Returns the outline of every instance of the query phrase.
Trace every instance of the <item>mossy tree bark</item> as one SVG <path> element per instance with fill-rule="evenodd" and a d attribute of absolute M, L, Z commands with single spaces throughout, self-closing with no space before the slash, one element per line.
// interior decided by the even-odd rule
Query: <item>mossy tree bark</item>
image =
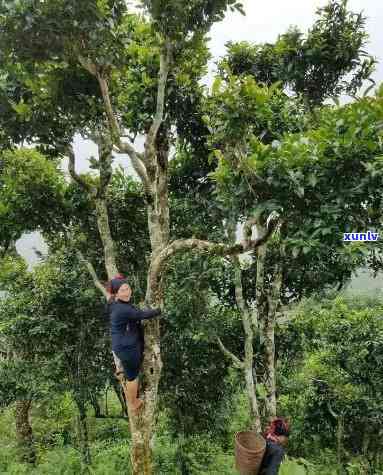
<path fill-rule="evenodd" d="M 33 464 L 36 460 L 36 454 L 33 441 L 33 435 L 32 428 L 30 423 L 30 419 L 31 400 L 17 400 L 15 407 L 15 413 L 16 435 L 18 442 L 20 454 L 20 459 L 22 463 L 29 463 Z"/>
<path fill-rule="evenodd" d="M 264 367 L 263 378 L 263 382 L 266 390 L 265 409 L 265 416 L 269 419 L 275 417 L 277 413 L 276 386 L 275 357 L 275 330 L 277 309 L 280 301 L 280 296 L 283 278 L 282 263 L 277 264 L 273 272 L 271 284 L 267 288 L 265 276 L 265 270 L 267 251 L 267 244 L 260 246 L 257 250 L 257 267 L 256 290 L 256 298 L 257 314 L 260 336 L 260 341 L 263 348 Z M 279 242 L 279 230 L 276 234 L 278 244 Z"/>

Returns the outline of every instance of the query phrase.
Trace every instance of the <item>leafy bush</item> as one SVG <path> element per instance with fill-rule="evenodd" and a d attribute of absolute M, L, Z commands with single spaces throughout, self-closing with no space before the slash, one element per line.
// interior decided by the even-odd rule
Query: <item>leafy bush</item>
<path fill-rule="evenodd" d="M 370 470 L 379 470 L 379 454 L 382 449 L 380 437 L 375 437 L 381 428 L 383 411 L 382 402 L 383 382 L 381 370 L 383 359 L 383 338 L 382 301 L 378 299 L 338 296 L 333 299 L 318 301 L 312 299 L 303 303 L 297 310 L 296 315 L 286 328 L 281 328 L 278 336 L 281 348 L 289 345 L 290 351 L 287 358 L 280 350 L 280 374 L 281 394 L 279 398 L 280 411 L 291 416 L 294 428 L 290 442 L 290 453 L 296 456 L 315 458 L 319 465 L 337 466 L 339 459 L 344 467 L 356 456 L 370 457 Z M 351 474 L 354 468 L 350 465 L 348 469 Z"/>
<path fill-rule="evenodd" d="M 92 446 L 92 461 L 91 471 L 92 475 L 102 475 L 106 474 L 121 475 L 131 475 L 130 448 L 129 444 L 125 442 L 116 443 L 115 441 L 108 441 L 110 442 L 97 443 Z"/>

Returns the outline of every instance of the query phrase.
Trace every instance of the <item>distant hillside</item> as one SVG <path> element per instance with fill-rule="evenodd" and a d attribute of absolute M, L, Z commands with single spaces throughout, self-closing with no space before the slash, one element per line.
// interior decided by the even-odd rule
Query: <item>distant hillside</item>
<path fill-rule="evenodd" d="M 383 273 L 378 274 L 376 278 L 374 278 L 371 272 L 365 269 L 361 269 L 358 273 L 357 276 L 352 279 L 346 290 L 350 293 L 360 293 L 372 295 L 377 294 L 383 294 Z"/>

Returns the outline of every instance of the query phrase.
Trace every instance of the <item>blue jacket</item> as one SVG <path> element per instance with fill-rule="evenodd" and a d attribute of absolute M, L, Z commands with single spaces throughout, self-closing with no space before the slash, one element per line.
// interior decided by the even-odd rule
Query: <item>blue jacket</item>
<path fill-rule="evenodd" d="M 105 310 L 110 319 L 110 326 L 112 341 L 112 350 L 116 352 L 125 350 L 139 345 L 142 341 L 143 332 L 140 321 L 154 318 L 162 313 L 160 309 L 153 309 L 139 310 L 131 304 L 120 300 L 108 302 Z"/>

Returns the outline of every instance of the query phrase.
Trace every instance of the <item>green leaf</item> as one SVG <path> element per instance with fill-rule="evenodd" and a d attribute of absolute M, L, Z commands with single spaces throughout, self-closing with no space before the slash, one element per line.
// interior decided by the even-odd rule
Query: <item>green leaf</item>
<path fill-rule="evenodd" d="M 264 384 L 257 384 L 256 387 L 256 392 L 259 398 L 262 399 L 266 399 L 267 393 L 266 389 Z"/>
<path fill-rule="evenodd" d="M 12 107 L 15 111 L 22 119 L 27 120 L 30 118 L 31 112 L 31 107 L 27 104 L 22 101 L 21 100 L 18 104 L 14 103 L 11 103 Z"/>
<path fill-rule="evenodd" d="M 213 83 L 212 87 L 212 91 L 213 95 L 217 95 L 219 93 L 221 84 L 222 84 L 222 78 L 218 76 L 219 77 L 216 77 Z"/>
<path fill-rule="evenodd" d="M 281 466 L 280 471 L 280 475 L 307 475 L 307 471 L 305 467 L 302 465 L 294 461 L 285 461 Z"/>

